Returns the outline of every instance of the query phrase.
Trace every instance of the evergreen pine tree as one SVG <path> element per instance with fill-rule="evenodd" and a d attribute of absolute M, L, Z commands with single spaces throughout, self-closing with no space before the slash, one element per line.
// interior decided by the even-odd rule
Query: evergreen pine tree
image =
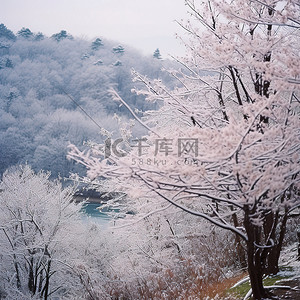
<path fill-rule="evenodd" d="M 154 51 L 153 56 L 153 57 L 157 59 L 161 59 L 162 58 L 160 52 L 160 51 L 158 48 Z"/>

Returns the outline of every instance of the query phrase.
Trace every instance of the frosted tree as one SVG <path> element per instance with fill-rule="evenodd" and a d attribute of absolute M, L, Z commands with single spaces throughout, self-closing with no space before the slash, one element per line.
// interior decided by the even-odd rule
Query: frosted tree
<path fill-rule="evenodd" d="M 43 33 L 41 32 L 39 32 L 34 35 L 34 40 L 36 41 L 40 41 L 45 39 L 45 37 Z"/>
<path fill-rule="evenodd" d="M 16 37 L 13 32 L 6 27 L 2 22 L 0 25 L 0 39 L 2 40 L 4 39 L 14 41 L 16 40 Z"/>
<path fill-rule="evenodd" d="M 91 47 L 92 50 L 95 51 L 99 50 L 100 47 L 103 46 L 103 43 L 101 39 L 100 38 L 96 38 L 95 41 L 92 42 Z"/>
<path fill-rule="evenodd" d="M 68 34 L 66 30 L 61 30 L 60 32 L 52 35 L 51 38 L 52 38 L 56 41 L 59 42 L 65 39 L 73 40 L 73 36 L 69 34 Z"/>
<path fill-rule="evenodd" d="M 160 51 L 158 48 L 154 51 L 153 56 L 153 57 L 157 59 L 161 59 L 162 58 L 160 52 Z"/>
<path fill-rule="evenodd" d="M 72 263 L 76 257 L 80 257 L 81 253 L 76 251 L 76 247 L 72 246 L 72 241 L 76 241 L 78 245 L 82 239 L 77 225 L 82 225 L 79 212 L 80 207 L 71 202 L 73 190 L 68 188 L 63 190 L 59 182 L 52 182 L 48 180 L 50 175 L 42 172 L 35 174 L 28 165 L 15 170 L 7 171 L 0 182 L 0 263 L 1 268 L 0 287 L 5 293 L 7 299 L 32 299 L 36 297 L 40 299 L 49 299 L 50 296 L 68 294 L 70 290 L 80 285 L 78 275 L 75 271 L 76 264 Z M 71 263 L 73 268 L 68 267 Z"/>
<path fill-rule="evenodd" d="M 129 289 L 131 298 L 136 299 L 194 299 L 196 294 L 200 300 L 204 297 L 208 283 L 224 280 L 224 274 L 230 274 L 238 264 L 231 233 L 226 233 L 199 218 L 190 215 L 163 201 L 158 202 L 152 195 L 145 195 L 137 199 L 127 199 L 122 201 L 128 211 L 123 217 L 114 221 L 114 225 L 109 228 L 113 233 L 110 238 L 115 240 L 114 259 L 109 262 L 113 267 L 115 276 L 122 279 L 117 290 L 125 291 Z M 110 201 L 115 204 L 115 199 Z"/>
<path fill-rule="evenodd" d="M 18 34 L 18 36 L 23 38 L 26 39 L 31 39 L 33 36 L 34 35 L 30 29 L 28 28 L 23 27 L 22 29 L 21 27 L 21 31 L 20 29 L 17 34 Z"/>
<path fill-rule="evenodd" d="M 299 155 L 300 151 L 299 128 L 299 32 L 300 26 L 298 1 L 185 1 L 192 14 L 191 20 L 182 26 L 190 33 L 191 39 L 187 44 L 187 56 L 180 62 L 185 69 L 183 73 L 175 74 L 181 84 L 171 92 L 159 81 L 150 84 L 147 78 L 137 75 L 136 80 L 144 82 L 147 88 L 144 92 L 150 101 L 160 101 L 164 105 L 156 112 L 148 112 L 142 121 L 131 111 L 136 118 L 150 133 L 126 154 L 120 155 L 120 150 L 111 152 L 110 157 L 105 157 L 105 147 L 95 146 L 88 152 L 80 152 L 75 146 L 71 148 L 70 156 L 87 166 L 89 178 L 104 177 L 110 179 L 121 189 L 134 198 L 146 194 L 166 201 L 186 212 L 203 218 L 222 228 L 229 230 L 246 244 L 248 269 L 254 298 L 261 299 L 270 296 L 263 286 L 262 275 L 278 272 L 278 261 L 288 219 L 295 210 L 299 210 Z M 115 97 L 125 105 L 124 101 L 115 93 Z"/>
<path fill-rule="evenodd" d="M 120 45 L 119 46 L 113 47 L 112 51 L 113 51 L 114 54 L 118 54 L 122 55 L 125 51 L 124 47 Z"/>

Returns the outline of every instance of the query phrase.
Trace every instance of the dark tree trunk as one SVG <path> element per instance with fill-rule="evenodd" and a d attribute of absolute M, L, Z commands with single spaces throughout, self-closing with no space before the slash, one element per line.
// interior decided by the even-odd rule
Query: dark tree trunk
<path fill-rule="evenodd" d="M 34 288 L 35 284 L 34 279 L 33 262 L 33 257 L 31 257 L 30 260 L 29 267 L 28 265 L 29 270 L 28 277 L 28 288 L 31 293 L 34 294 L 35 290 L 34 292 Z"/>
<path fill-rule="evenodd" d="M 49 260 L 47 265 L 46 276 L 46 280 L 44 290 L 44 300 L 47 300 L 48 299 L 49 287 L 50 274 L 51 260 Z"/>
<path fill-rule="evenodd" d="M 298 259 L 300 262 L 300 224 L 297 228 L 297 232 L 298 242 Z"/>
<path fill-rule="evenodd" d="M 259 244 L 260 236 L 260 228 L 252 224 L 249 216 L 250 212 L 248 208 L 245 208 L 245 215 L 244 224 L 247 234 L 248 238 L 247 245 L 247 252 L 248 256 L 247 260 L 248 264 L 248 271 L 250 279 L 251 289 L 252 287 L 253 298 L 256 300 L 260 300 L 266 297 L 266 293 L 263 286 L 263 276 L 261 260 L 261 250 L 256 247 L 254 243 Z"/>
<path fill-rule="evenodd" d="M 277 274 L 279 270 L 278 263 L 279 256 L 278 256 L 278 249 L 280 254 L 280 252 L 276 239 L 276 228 L 278 224 L 279 216 L 279 212 L 275 213 L 271 211 L 267 211 L 269 212 L 266 212 L 264 224 L 263 228 L 264 238 L 264 243 L 270 246 L 270 248 L 267 248 L 263 249 L 262 254 L 262 258 L 263 270 L 265 274 Z M 274 241 L 274 245 L 272 248 L 271 245 L 272 245 L 270 240 Z"/>
<path fill-rule="evenodd" d="M 264 291 L 262 277 L 260 270 L 258 270 L 257 261 L 257 255 L 255 255 L 255 248 L 252 243 L 248 243 L 247 245 L 248 253 L 248 270 L 253 296 L 253 298 L 257 300 L 261 300 L 264 296 Z"/>
<path fill-rule="evenodd" d="M 44 300 L 47 300 L 49 295 L 50 280 L 51 274 L 50 272 L 51 268 L 51 257 L 47 246 L 45 246 L 44 254 L 47 259 L 47 268 L 45 270 L 45 284 L 41 294 L 43 295 Z"/>
<path fill-rule="evenodd" d="M 265 217 L 264 228 L 265 243 L 271 246 L 270 238 L 274 244 L 274 246 L 270 248 L 267 248 L 263 250 L 262 258 L 264 267 L 264 273 L 267 275 L 276 275 L 279 271 L 279 259 L 286 230 L 286 225 L 288 218 L 288 210 L 286 209 L 283 215 L 280 215 L 279 210 L 275 213 L 271 211 L 267 212 Z M 284 194 L 281 199 L 281 203 L 286 199 Z"/>
<path fill-rule="evenodd" d="M 246 252 L 242 244 L 241 238 L 236 233 L 235 238 L 235 240 L 236 248 L 240 264 L 243 268 L 247 266 Z M 236 214 L 234 213 L 232 216 L 234 226 L 237 228 L 239 225 L 238 219 Z"/>
<path fill-rule="evenodd" d="M 282 220 L 280 226 L 280 231 L 278 240 L 276 241 L 276 245 L 270 249 L 267 259 L 265 271 L 265 274 L 270 275 L 274 275 L 278 273 L 279 271 L 279 259 L 282 248 L 282 246 L 286 230 L 286 225 L 288 218 L 287 211 L 286 213 L 282 218 Z M 275 236 L 274 239 L 275 241 Z"/>
<path fill-rule="evenodd" d="M 20 279 L 19 270 L 18 264 L 16 260 L 16 255 L 14 254 L 13 256 L 15 261 L 14 264 L 15 269 L 16 273 L 17 288 L 21 289 L 19 288 L 21 288 L 21 283 Z"/>

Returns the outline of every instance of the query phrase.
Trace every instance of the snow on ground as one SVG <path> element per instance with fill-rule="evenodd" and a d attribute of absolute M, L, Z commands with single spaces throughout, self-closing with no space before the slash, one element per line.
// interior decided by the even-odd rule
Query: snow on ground
<path fill-rule="evenodd" d="M 298 243 L 296 243 L 284 249 L 283 250 L 281 254 L 280 261 L 279 265 L 282 267 L 286 267 L 277 274 L 283 277 L 290 277 L 290 281 L 291 280 L 295 278 L 300 278 L 300 261 L 298 258 Z"/>
<path fill-rule="evenodd" d="M 274 294 L 281 299 L 286 299 L 293 300 L 300 299 L 300 260 L 298 260 L 298 243 L 289 246 L 282 250 L 279 264 L 281 268 L 280 272 L 276 276 L 283 278 L 276 281 L 274 285 L 265 287 L 271 289 Z M 236 287 L 240 285 L 249 280 L 249 277 L 247 276 L 235 284 L 232 288 Z M 214 300 L 223 300 L 234 299 L 229 297 L 220 297 L 216 296 Z M 243 299 L 248 299 L 251 294 L 251 290 L 249 293 Z"/>

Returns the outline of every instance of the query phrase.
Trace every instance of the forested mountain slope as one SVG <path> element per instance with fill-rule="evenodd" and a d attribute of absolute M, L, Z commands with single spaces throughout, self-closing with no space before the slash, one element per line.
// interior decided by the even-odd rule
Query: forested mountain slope
<path fill-rule="evenodd" d="M 100 141 L 99 127 L 80 109 L 82 108 L 102 127 L 113 129 L 115 125 L 112 117 L 115 112 L 125 116 L 129 113 L 116 102 L 112 98 L 108 90 L 113 86 L 131 107 L 144 110 L 150 108 L 150 104 L 144 101 L 144 97 L 130 92 L 133 87 L 131 72 L 132 68 L 151 78 L 165 77 L 164 81 L 170 81 L 161 71 L 162 65 L 171 63 L 152 57 L 144 57 L 134 50 L 116 43 L 98 38 L 91 41 L 74 38 L 64 30 L 48 38 L 41 33 L 32 33 L 29 29 L 23 28 L 16 35 L 1 23 L 0 28 L 0 173 L 12 165 L 28 162 L 36 170 L 42 169 L 51 171 L 53 176 L 68 176 L 70 171 L 79 171 L 78 167 L 66 160 L 67 146 L 69 142 L 79 145 L 84 141 L 89 140 Z"/>

